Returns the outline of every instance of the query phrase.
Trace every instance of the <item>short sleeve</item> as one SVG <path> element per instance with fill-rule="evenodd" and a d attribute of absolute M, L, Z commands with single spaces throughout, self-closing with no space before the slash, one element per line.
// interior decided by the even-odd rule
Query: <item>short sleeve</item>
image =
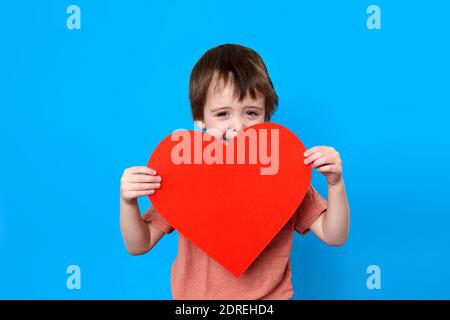
<path fill-rule="evenodd" d="M 310 227 L 317 219 L 327 208 L 327 202 L 315 189 L 311 184 L 303 200 L 297 210 L 295 214 L 295 230 L 304 236 L 308 232 Z"/>
<path fill-rule="evenodd" d="M 142 217 L 143 220 L 147 223 L 149 223 L 162 232 L 166 234 L 170 233 L 174 231 L 174 228 L 167 223 L 166 221 L 156 209 L 152 204 L 149 209 L 147 211 Z"/>

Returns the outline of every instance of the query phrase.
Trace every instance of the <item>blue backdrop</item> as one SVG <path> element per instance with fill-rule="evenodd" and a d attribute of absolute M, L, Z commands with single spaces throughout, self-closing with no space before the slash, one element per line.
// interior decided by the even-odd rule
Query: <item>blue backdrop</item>
<path fill-rule="evenodd" d="M 344 177 L 351 209 L 351 232 L 346 246 L 339 248 L 326 246 L 311 233 L 306 236 L 295 235 L 292 256 L 294 299 L 363 299 L 450 298 L 450 245 L 449 179 L 448 160 L 450 156 L 447 125 L 449 117 L 449 24 L 450 4 L 446 1 L 293 1 L 289 2 L 239 1 L 40 1 L 4 1 L 0 14 L 0 137 L 1 141 L 0 228 L 0 298 L 113 299 L 171 299 L 170 267 L 177 254 L 177 232 L 165 236 L 152 251 L 136 258 L 125 251 L 119 228 L 119 181 L 124 168 L 135 165 L 145 165 L 157 143 L 176 128 L 192 128 L 188 97 L 188 81 L 191 69 L 199 57 L 209 48 L 224 43 L 237 43 L 251 47 L 260 53 L 266 63 L 280 99 L 279 109 L 273 120 L 292 129 L 309 148 L 315 145 L 332 145 L 341 153 Z M 370 30 L 367 26 L 367 7 L 375 3 L 381 10 L 381 29 Z M 70 290 L 66 284 L 70 264 L 81 268 L 81 289 Z M 74 3 L 81 9 L 81 29 L 69 29 L 66 21 L 72 15 L 65 10 Z M 381 289 L 369 289 L 367 268 L 374 265 L 381 269 Z M 325 178 L 314 170 L 313 184 L 326 198 L 327 188 Z M 147 209 L 149 201 L 144 198 L 139 201 L 142 211 Z"/>

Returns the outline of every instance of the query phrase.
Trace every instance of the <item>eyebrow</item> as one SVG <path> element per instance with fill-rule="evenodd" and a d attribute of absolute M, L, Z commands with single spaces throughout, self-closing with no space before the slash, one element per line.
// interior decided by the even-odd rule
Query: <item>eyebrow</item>
<path fill-rule="evenodd" d="M 211 108 L 211 112 L 215 112 L 221 110 L 231 109 L 231 107 L 227 106 L 223 106 L 225 107 L 220 107 L 212 109 Z M 245 106 L 245 108 L 252 108 L 260 110 L 263 110 L 263 108 L 258 106 L 248 105 L 250 106 Z"/>
<path fill-rule="evenodd" d="M 212 109 L 211 108 L 211 112 L 215 112 L 221 110 L 227 109 L 231 109 L 231 107 L 226 106 L 224 107 L 220 107 Z"/>

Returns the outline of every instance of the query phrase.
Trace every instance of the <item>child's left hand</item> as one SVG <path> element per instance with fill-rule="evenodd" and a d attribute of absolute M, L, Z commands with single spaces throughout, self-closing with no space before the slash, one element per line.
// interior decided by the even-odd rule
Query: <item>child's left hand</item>
<path fill-rule="evenodd" d="M 311 163 L 313 167 L 316 167 L 318 171 L 324 174 L 327 180 L 328 184 L 332 185 L 336 185 L 342 181 L 342 163 L 339 152 L 336 151 L 333 147 L 323 146 L 315 146 L 305 151 L 304 154 L 305 158 L 304 163 L 307 165 Z"/>

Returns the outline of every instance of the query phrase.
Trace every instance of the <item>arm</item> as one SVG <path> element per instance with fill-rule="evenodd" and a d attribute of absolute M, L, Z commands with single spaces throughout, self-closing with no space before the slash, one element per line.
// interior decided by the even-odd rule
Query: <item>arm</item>
<path fill-rule="evenodd" d="M 160 177 L 157 177 L 155 171 L 146 167 L 133 167 L 125 170 L 122 176 L 121 181 L 120 214 L 120 227 L 125 245 L 129 253 L 133 255 L 139 255 L 147 252 L 160 240 L 164 233 L 155 228 L 150 224 L 148 224 L 142 219 L 137 202 L 137 197 L 152 194 L 160 187 Z"/>
<path fill-rule="evenodd" d="M 342 162 L 339 154 L 333 147 L 323 147 L 319 146 L 310 149 L 305 152 L 305 164 L 311 163 L 320 172 L 326 176 L 328 184 L 328 207 L 311 226 L 310 230 L 325 243 L 335 246 L 341 246 L 346 242 L 349 231 L 350 211 L 343 179 L 342 174 Z"/>
<path fill-rule="evenodd" d="M 138 206 L 137 201 L 127 202 L 121 199 L 120 210 L 120 225 L 123 239 L 128 252 L 133 255 L 140 255 L 145 253 L 152 249 L 155 244 L 161 239 L 164 233 L 144 221 L 141 217 Z"/>
<path fill-rule="evenodd" d="M 323 214 L 321 214 L 317 220 L 311 225 L 310 230 L 325 243 L 334 246 L 342 246 L 346 241 L 349 231 L 349 209 L 343 180 L 341 184 L 328 186 L 328 207 Z"/>

